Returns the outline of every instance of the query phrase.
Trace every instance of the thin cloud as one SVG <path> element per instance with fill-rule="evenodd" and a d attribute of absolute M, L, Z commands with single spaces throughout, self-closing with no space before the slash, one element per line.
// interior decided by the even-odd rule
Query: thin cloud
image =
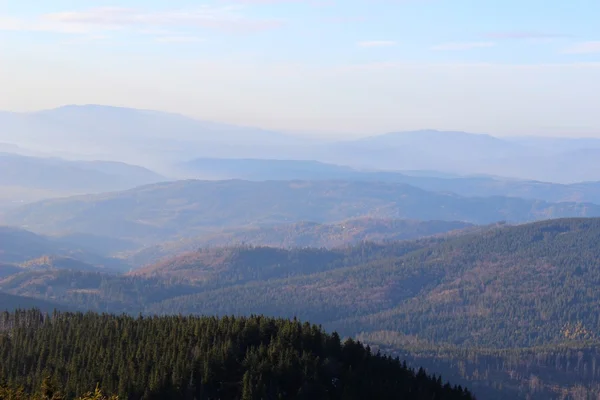
<path fill-rule="evenodd" d="M 101 42 L 105 43 L 111 41 L 111 37 L 108 35 L 79 35 L 75 36 L 69 36 L 69 39 L 62 41 L 61 43 L 66 45 L 73 44 L 80 44 L 101 43 Z"/>
<path fill-rule="evenodd" d="M 294 3 L 301 4 L 305 4 L 313 6 L 324 6 L 331 5 L 335 4 L 335 0 L 220 0 L 225 3 L 225 2 L 235 4 L 265 5 L 286 4 Z"/>
<path fill-rule="evenodd" d="M 52 13 L 43 15 L 41 19 L 61 23 L 94 25 L 98 25 L 105 26 L 110 25 L 117 26 L 129 23 L 137 16 L 135 10 L 127 8 L 115 7 L 104 7 L 100 8 L 96 8 L 85 11 L 75 11 Z"/>
<path fill-rule="evenodd" d="M 524 40 L 552 39 L 555 39 L 567 37 L 567 35 L 560 34 L 542 33 L 537 32 L 517 31 L 506 31 L 504 32 L 494 32 L 488 33 L 484 36 L 491 39 L 497 39 L 501 40 L 505 39 Z"/>
<path fill-rule="evenodd" d="M 40 31 L 64 33 L 90 33 L 110 30 L 163 28 L 168 27 L 186 27 L 200 29 L 209 29 L 237 33 L 243 33 L 267 30 L 276 28 L 282 25 L 283 21 L 271 19 L 252 19 L 244 16 L 240 6 L 232 6 L 214 7 L 205 6 L 194 9 L 157 12 L 147 12 L 131 8 L 109 7 L 96 8 L 83 11 L 74 11 L 45 14 L 33 19 L 0 18 L 0 30 L 27 31 Z"/>
<path fill-rule="evenodd" d="M 335 71 L 373 71 L 384 70 L 406 68 L 422 69 L 423 68 L 446 68 L 450 69 L 477 68 L 492 68 L 522 70 L 534 70 L 542 68 L 550 69 L 554 68 L 558 69 L 563 68 L 600 69 L 600 62 L 582 62 L 560 63 L 524 64 L 504 64 L 484 62 L 468 62 L 464 63 L 456 62 L 420 63 L 416 62 L 396 61 L 389 61 L 387 62 L 376 62 L 352 64 L 337 66 L 332 69 Z"/>
<path fill-rule="evenodd" d="M 361 41 L 357 42 L 357 46 L 362 47 L 386 47 L 395 46 L 397 43 L 395 41 L 383 40 L 377 40 L 373 41 Z"/>
<path fill-rule="evenodd" d="M 65 24 L 41 19 L 27 20 L 10 17 L 0 17 L 0 31 L 17 31 L 40 32 L 49 32 L 71 34 L 86 34 L 91 33 L 92 30 L 87 26 L 79 24 Z"/>
<path fill-rule="evenodd" d="M 600 53 L 600 41 L 587 41 L 589 42 L 584 42 L 576 44 L 567 49 L 562 52 L 568 54 L 591 54 Z"/>
<path fill-rule="evenodd" d="M 162 36 L 164 37 L 159 37 L 155 40 L 160 43 L 198 43 L 206 41 L 202 38 L 193 36 Z"/>
<path fill-rule="evenodd" d="M 452 43 L 448 43 L 437 45 L 432 47 L 433 50 L 440 51 L 453 51 L 470 50 L 480 48 L 487 48 L 494 47 L 496 44 L 493 42 L 454 42 Z"/>
<path fill-rule="evenodd" d="M 367 18 L 363 16 L 338 16 L 336 17 L 325 17 L 321 20 L 325 22 L 325 23 L 338 24 L 358 23 L 367 21 Z"/>

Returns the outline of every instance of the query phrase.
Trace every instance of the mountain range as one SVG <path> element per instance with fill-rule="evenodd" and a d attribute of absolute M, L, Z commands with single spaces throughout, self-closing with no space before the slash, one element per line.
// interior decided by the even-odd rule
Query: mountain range
<path fill-rule="evenodd" d="M 196 237 L 183 238 L 177 241 L 163 242 L 148 246 L 142 246 L 138 243 L 112 237 L 77 233 L 64 235 L 44 236 L 13 227 L 0 226 L 0 277 L 24 271 L 20 268 L 90 270 L 109 272 L 121 272 L 151 264 L 166 258 L 203 248 L 244 245 L 265 245 L 289 249 L 297 247 L 337 248 L 368 241 L 379 242 L 414 239 L 436 235 L 459 234 L 468 230 L 473 231 L 487 228 L 460 222 L 375 219 L 371 218 L 360 218 L 333 224 L 322 224 L 306 222 L 268 226 L 244 228 L 233 228 Z"/>
<path fill-rule="evenodd" d="M 427 130 L 388 133 L 350 140 L 320 140 L 260 129 L 210 122 L 157 111 L 88 105 L 25 113 L 0 113 L 0 224 L 0 272 L 0 306 L 9 310 L 21 307 L 136 314 L 141 325 L 156 320 L 147 316 L 181 314 L 177 322 L 188 321 L 186 315 L 257 315 L 292 318 L 289 329 L 307 320 L 368 344 L 366 355 L 382 351 L 474 389 L 479 399 L 588 399 L 600 397 L 600 320 L 598 316 L 600 275 L 600 139 L 586 138 L 501 137 L 463 132 Z M 205 322 L 220 326 L 235 319 L 206 317 Z M 0 321 L 0 332 L 11 317 L 4 312 Z M 283 335 L 293 341 L 293 332 L 286 329 Z M 245 341 L 251 331 L 239 330 Z"/>
<path fill-rule="evenodd" d="M 307 160 L 224 159 L 208 158 L 201 158 L 180 164 L 180 172 L 189 178 L 200 179 L 236 179 L 256 181 L 277 180 L 338 180 L 403 183 L 429 191 L 454 193 L 462 196 L 473 197 L 503 196 L 542 200 L 552 202 L 585 202 L 600 203 L 600 182 L 588 182 L 569 184 L 514 179 L 484 175 L 463 176 L 431 171 L 383 171 L 359 169 Z"/>
<path fill-rule="evenodd" d="M 48 268 L 107 271 L 111 272 L 128 270 L 125 262 L 109 256 L 112 251 L 100 252 L 93 252 L 100 249 L 89 247 L 68 237 L 47 237 L 20 229 L 10 227 L 0 226 L 0 264 L 5 272 L 0 275 L 4 275 L 8 271 L 21 271 L 17 268 L 43 269 Z M 110 249 L 114 251 L 115 247 Z"/>
<path fill-rule="evenodd" d="M 376 244 L 367 242 L 348 247 L 333 249 L 302 248 L 288 249 L 257 246 L 243 246 L 206 248 L 169 258 L 123 275 L 81 270 L 23 268 L 5 273 L 0 288 L 15 295 L 46 296 L 46 288 L 53 288 L 52 301 L 69 303 L 74 295 L 88 294 L 80 302 L 90 305 L 100 299 L 121 302 L 123 308 L 138 311 L 229 314 L 257 312 L 289 316 L 293 314 L 332 326 L 346 334 L 383 331 L 402 332 L 432 343 L 445 343 L 468 347 L 519 348 L 565 343 L 569 340 L 600 340 L 598 334 L 600 321 L 594 310 L 600 300 L 594 288 L 598 284 L 600 259 L 596 249 L 600 234 L 600 218 L 586 219 L 559 219 L 514 226 L 490 226 L 481 230 L 414 240 Z M 585 327 L 580 333 L 566 336 L 564 329 L 579 322 Z M 71 285 L 41 284 L 45 279 L 60 280 L 67 279 Z M 118 284 L 125 291 L 115 297 L 111 284 Z"/>
<path fill-rule="evenodd" d="M 204 121 L 179 115 L 155 111 L 94 105 L 70 106 L 30 113 L 0 113 L 0 141 L 31 150 L 75 154 L 82 159 L 101 159 L 126 162 L 171 172 L 175 171 L 180 163 L 201 157 L 312 160 L 360 168 L 383 170 L 434 170 L 460 174 L 483 174 L 541 181 L 568 183 L 599 180 L 600 139 L 524 137 L 516 138 L 501 138 L 488 135 L 462 132 L 427 130 L 389 133 L 356 140 L 322 141 L 265 130 Z"/>
<path fill-rule="evenodd" d="M 381 219 L 364 217 L 331 224 L 322 224 L 310 222 L 305 222 L 245 228 L 234 228 L 206 234 L 202 236 L 185 238 L 175 241 L 171 241 L 148 246 L 119 254 L 133 267 L 137 267 L 151 264 L 159 260 L 204 248 L 245 245 L 256 246 L 267 246 L 286 249 L 311 247 L 316 248 L 334 248 L 352 245 L 363 242 L 385 242 L 401 240 L 406 240 L 438 235 L 460 234 L 468 230 L 472 231 L 485 228 L 462 222 L 450 221 L 428 221 Z"/>
<path fill-rule="evenodd" d="M 75 161 L 56 158 L 37 157 L 6 153 L 0 153 L 0 193 L 0 207 L 5 208 L 13 207 L 20 204 L 52 197 L 120 190 L 167 180 L 162 176 L 145 168 L 118 162 L 96 161 Z"/>
<path fill-rule="evenodd" d="M 194 157 L 200 153 L 209 154 L 222 154 L 239 152 L 250 147 L 300 144 L 302 140 L 286 135 L 255 128 L 250 128 L 197 120 L 176 114 L 155 111 L 95 105 L 80 106 L 70 105 L 54 109 L 28 113 L 0 113 L 0 141 L 39 151 L 77 154 L 86 159 L 101 159 L 126 162 L 144 165 L 153 164 L 161 164 L 163 160 L 171 161 Z"/>
<path fill-rule="evenodd" d="M 498 221 L 521 222 L 562 217 L 600 216 L 600 206 L 592 203 L 561 202 L 557 203 L 501 196 L 485 197 L 464 197 L 449 193 L 430 192 L 402 183 L 342 181 L 275 181 L 255 182 L 234 180 L 228 181 L 201 181 L 189 180 L 149 185 L 126 191 L 48 200 L 23 206 L 6 213 L 3 220 L 5 224 L 47 234 L 66 234 L 83 233 L 124 239 L 145 245 L 203 235 L 228 228 L 264 226 L 307 221 L 319 223 L 333 223 L 360 217 L 453 221 L 481 224 L 494 223 Z"/>
<path fill-rule="evenodd" d="M 169 258 L 123 275 L 91 271 L 60 269 L 24 269 L 7 272 L 0 280 L 0 290 L 11 295 L 32 297 L 59 304 L 77 304 L 80 308 L 120 313 L 248 315 L 257 313 L 312 321 L 345 335 L 358 336 L 364 342 L 427 366 L 429 370 L 469 384 L 482 399 L 557 399 L 566 394 L 584 392 L 588 396 L 596 396 L 600 371 L 597 367 L 600 321 L 598 317 L 600 273 L 597 244 L 600 239 L 600 218 L 550 220 L 514 226 L 496 225 L 477 230 L 414 240 L 376 244 L 363 242 L 354 246 L 334 249 L 299 248 L 287 249 L 258 246 L 217 247 L 195 251 Z"/>
<path fill-rule="evenodd" d="M 184 282 L 207 288 L 200 294 L 170 299 L 153 307 L 158 311 L 175 310 L 183 312 L 250 313 L 254 310 L 267 310 L 274 315 L 290 315 L 295 312 L 300 317 L 324 323 L 335 319 L 333 326 L 341 332 L 352 334 L 363 332 L 393 331 L 416 336 L 426 341 L 474 347 L 527 347 L 560 343 L 566 340 L 599 340 L 598 329 L 600 322 L 594 310 L 600 297 L 587 291 L 596 286 L 600 275 L 600 256 L 596 250 L 600 234 L 600 219 L 565 219 L 514 226 L 491 227 L 483 231 L 461 235 L 376 245 L 365 243 L 346 249 L 323 250 L 311 249 L 277 249 L 258 247 L 217 248 L 193 252 L 136 270 L 129 275 L 147 278 L 161 276 L 173 282 Z M 579 336 L 565 337 L 564 328 L 580 321 L 585 328 Z M 569 307 L 560 306 L 565 298 L 570 300 Z M 505 318 L 513 319 L 509 325 Z"/>

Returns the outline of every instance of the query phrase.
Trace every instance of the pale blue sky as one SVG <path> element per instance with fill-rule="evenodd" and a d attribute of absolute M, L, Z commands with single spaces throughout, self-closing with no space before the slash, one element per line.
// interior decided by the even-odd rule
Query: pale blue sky
<path fill-rule="evenodd" d="M 459 129 L 503 135 L 528 134 L 600 136 L 600 23 L 600 3 L 596 0 L 469 0 L 266 0 L 162 1 L 0 0 L 0 109 L 26 111 L 74 103 L 97 103 L 174 111 L 201 118 L 280 129 L 358 135 L 422 128 Z"/>

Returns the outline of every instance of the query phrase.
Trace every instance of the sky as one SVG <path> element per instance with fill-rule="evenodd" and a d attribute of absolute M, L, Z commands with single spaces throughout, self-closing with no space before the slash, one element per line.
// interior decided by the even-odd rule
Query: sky
<path fill-rule="evenodd" d="M 335 136 L 357 136 L 416 129 L 461 130 L 498 135 L 600 136 L 600 23 L 600 2 L 596 0 L 223 0 L 204 1 L 158 0 L 0 0 L 0 111 L 31 111 L 69 104 L 102 104 L 177 112 L 197 118 L 295 132 Z"/>

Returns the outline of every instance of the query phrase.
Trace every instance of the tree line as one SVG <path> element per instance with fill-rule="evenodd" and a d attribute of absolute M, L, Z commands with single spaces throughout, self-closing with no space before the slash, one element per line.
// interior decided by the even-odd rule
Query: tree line
<path fill-rule="evenodd" d="M 85 313 L 64 313 L 58 312 L 48 315 L 36 310 L 23 310 L 0 315 L 0 399 L 18 398 L 19 393 L 46 399 L 75 399 L 81 396 L 93 396 L 92 388 L 98 387 L 108 395 L 117 395 L 121 399 L 437 399 L 473 399 L 468 389 L 443 383 L 440 377 L 426 375 L 423 369 L 416 371 L 409 368 L 398 359 L 377 353 L 355 340 L 342 341 L 337 333 L 327 334 L 318 326 L 296 320 L 276 319 L 262 316 L 240 317 L 196 317 L 174 316 L 152 317 Z"/>

